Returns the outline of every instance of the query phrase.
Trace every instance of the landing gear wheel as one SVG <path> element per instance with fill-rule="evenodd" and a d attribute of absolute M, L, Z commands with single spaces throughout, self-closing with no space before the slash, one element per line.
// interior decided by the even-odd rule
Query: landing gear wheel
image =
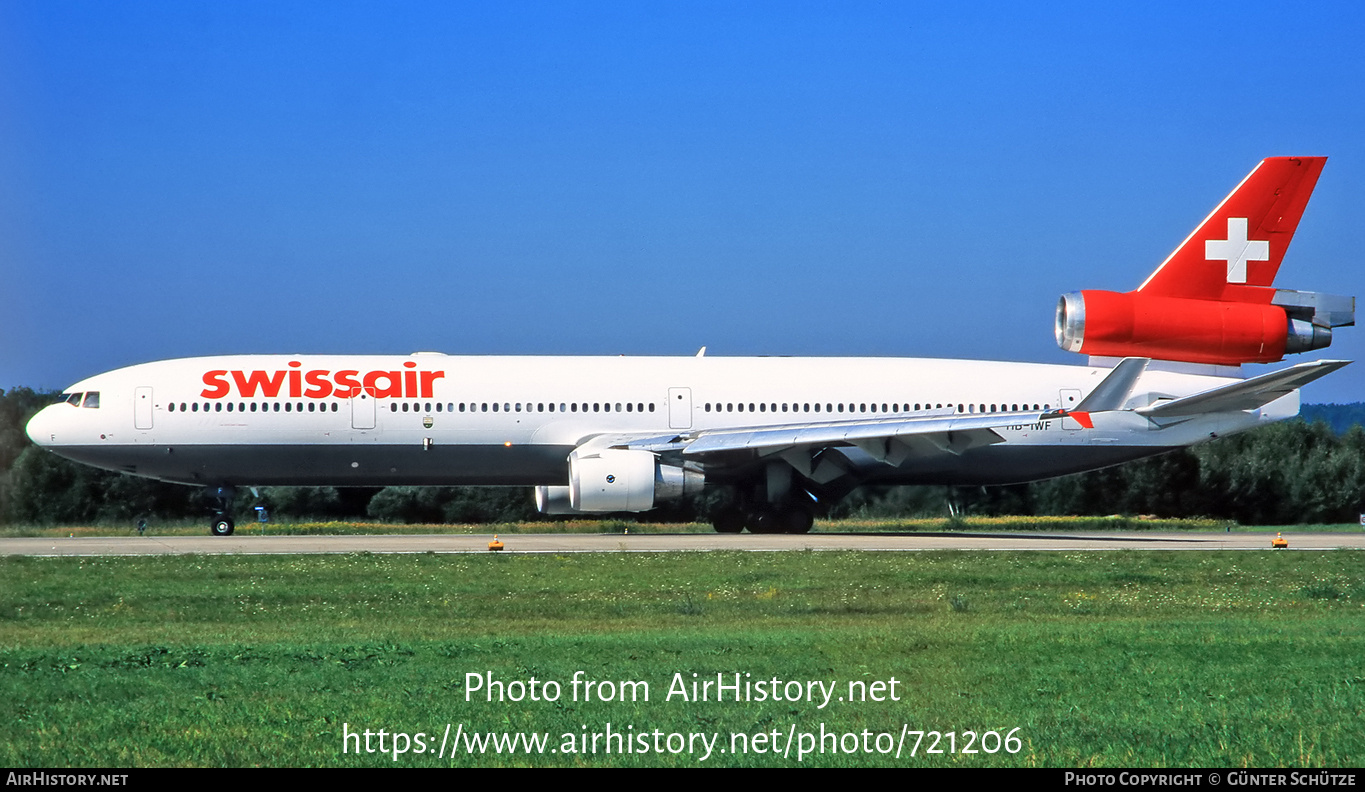
<path fill-rule="evenodd" d="M 211 534 L 215 536 L 229 536 L 233 534 L 236 525 L 231 517 L 221 517 L 214 520 L 211 525 L 210 530 Z"/>
<path fill-rule="evenodd" d="M 752 534 L 772 534 L 781 532 L 782 528 L 777 511 L 767 508 L 761 508 L 750 513 L 747 519 L 747 526 Z"/>
<path fill-rule="evenodd" d="M 745 524 L 745 518 L 742 511 L 733 508 L 720 511 L 713 518 L 712 522 L 715 529 L 718 533 L 735 534 L 742 532 Z"/>
<path fill-rule="evenodd" d="M 808 534 L 813 526 L 814 518 L 811 512 L 801 508 L 794 507 L 782 510 L 779 515 L 782 532 L 789 534 Z"/>

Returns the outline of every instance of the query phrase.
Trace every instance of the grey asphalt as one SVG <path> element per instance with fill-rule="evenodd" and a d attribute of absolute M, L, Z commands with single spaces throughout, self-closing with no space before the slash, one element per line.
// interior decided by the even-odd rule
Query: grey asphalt
<path fill-rule="evenodd" d="M 633 534 L 515 534 L 501 537 L 507 553 L 655 552 L 740 550 L 760 552 L 799 550 L 923 551 L 928 550 L 1025 550 L 1080 551 L 1129 549 L 1142 550 L 1268 550 L 1274 535 L 1263 532 L 1154 533 L 1130 532 L 1045 533 L 908 533 L 902 534 L 814 533 L 806 535 Z M 348 553 L 487 553 L 490 535 L 247 536 L 0 538 L 0 556 L 112 556 L 218 554 L 262 555 Z M 1336 533 L 1286 533 L 1290 550 L 1365 549 L 1365 531 Z"/>

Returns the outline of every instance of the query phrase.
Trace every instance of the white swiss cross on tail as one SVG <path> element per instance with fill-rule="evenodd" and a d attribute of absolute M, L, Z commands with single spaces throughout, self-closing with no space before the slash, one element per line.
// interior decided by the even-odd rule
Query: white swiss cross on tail
<path fill-rule="evenodd" d="M 1227 223 L 1227 240 L 1206 240 L 1206 261 L 1223 260 L 1227 262 L 1227 283 L 1243 283 L 1247 281 L 1247 261 L 1268 261 L 1270 257 L 1269 242 L 1262 240 L 1248 240 L 1248 218 L 1229 217 Z"/>

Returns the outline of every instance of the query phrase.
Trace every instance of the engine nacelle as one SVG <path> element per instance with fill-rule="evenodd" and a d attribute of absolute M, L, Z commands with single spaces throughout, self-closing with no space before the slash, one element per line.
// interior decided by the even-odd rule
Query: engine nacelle
<path fill-rule="evenodd" d="M 561 514 L 647 511 L 660 503 L 701 492 L 705 476 L 698 471 L 664 463 L 653 452 L 616 449 L 602 449 L 583 452 L 575 451 L 569 458 L 570 486 L 541 486 L 536 488 L 536 509 L 547 514 Z"/>
<path fill-rule="evenodd" d="M 1064 294 L 1057 305 L 1055 334 L 1061 349 L 1102 357 L 1139 357 L 1217 365 L 1275 362 L 1290 354 L 1328 347 L 1331 342 L 1331 329 L 1303 319 L 1293 318 L 1281 305 L 1154 296 L 1136 292 L 1121 293 L 1091 290 Z"/>

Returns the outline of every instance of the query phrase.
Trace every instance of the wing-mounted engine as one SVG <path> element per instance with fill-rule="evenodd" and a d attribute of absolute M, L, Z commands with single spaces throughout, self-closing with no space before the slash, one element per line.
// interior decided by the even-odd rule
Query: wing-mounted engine
<path fill-rule="evenodd" d="M 1139 291 L 1123 293 L 1093 290 L 1064 294 L 1057 305 L 1055 333 L 1059 347 L 1068 351 L 1103 357 L 1139 357 L 1217 365 L 1275 362 L 1293 354 L 1325 348 L 1332 343 L 1332 328 L 1354 325 L 1354 297 L 1284 290 L 1259 289 L 1266 302 L 1223 301 L 1152 295 Z"/>
<path fill-rule="evenodd" d="M 604 448 L 575 450 L 569 457 L 569 486 L 541 486 L 536 488 L 536 503 L 538 511 L 548 514 L 562 514 L 648 511 L 663 503 L 701 492 L 705 476 L 699 471 L 679 465 L 666 464 L 655 452 Z"/>

